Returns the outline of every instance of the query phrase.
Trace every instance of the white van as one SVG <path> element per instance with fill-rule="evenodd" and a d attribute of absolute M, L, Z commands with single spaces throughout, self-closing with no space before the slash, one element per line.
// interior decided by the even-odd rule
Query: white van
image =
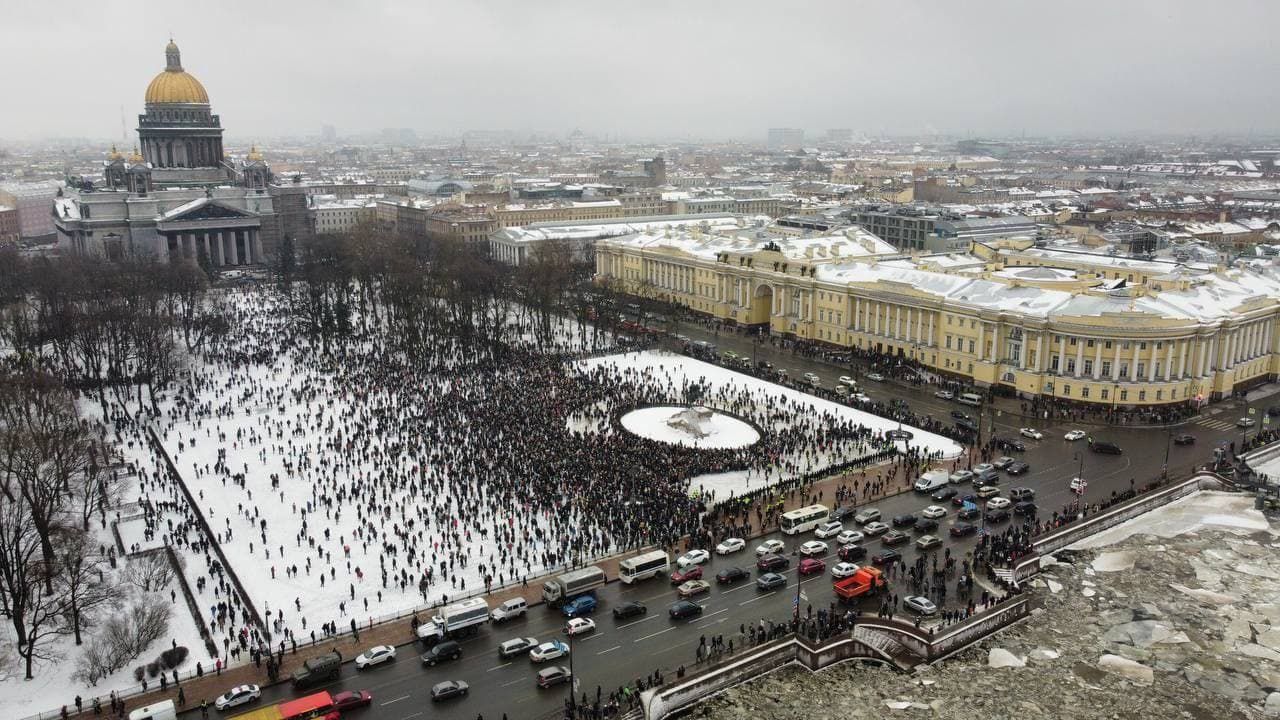
<path fill-rule="evenodd" d="M 166 700 L 155 703 L 135 709 L 129 715 L 129 720 L 176 720 L 176 708 L 173 700 Z"/>
<path fill-rule="evenodd" d="M 914 487 L 915 491 L 923 493 L 928 493 L 947 486 L 948 484 L 950 475 L 944 470 L 932 470 L 922 474 L 919 480 L 915 483 Z"/>
<path fill-rule="evenodd" d="M 959 403 L 972 406 L 978 406 L 982 404 L 982 399 L 981 395 L 974 393 L 963 393 L 956 399 Z"/>

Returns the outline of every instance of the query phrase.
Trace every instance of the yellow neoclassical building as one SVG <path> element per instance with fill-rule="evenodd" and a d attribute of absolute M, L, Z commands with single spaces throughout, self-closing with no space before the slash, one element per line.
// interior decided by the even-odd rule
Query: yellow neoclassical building
<path fill-rule="evenodd" d="M 596 244 L 596 279 L 630 293 L 665 299 L 731 323 L 767 327 L 771 333 L 842 347 L 855 347 L 916 359 L 928 368 L 984 386 L 1003 385 L 1022 395 L 1123 407 L 1168 405 L 1211 400 L 1275 377 L 1278 365 L 1275 328 L 1280 311 L 1280 269 L 1267 260 L 1229 269 L 1110 256 L 1074 250 L 1035 248 L 1027 239 L 978 244 L 965 254 L 906 256 L 859 228 L 831 236 L 802 238 L 771 238 L 678 231 L 603 239 Z"/>

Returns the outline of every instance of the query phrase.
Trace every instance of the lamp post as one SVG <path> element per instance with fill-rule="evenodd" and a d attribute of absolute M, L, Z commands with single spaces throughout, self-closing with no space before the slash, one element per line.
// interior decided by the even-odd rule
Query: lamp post
<path fill-rule="evenodd" d="M 1084 502 L 1083 498 L 1087 489 L 1087 482 L 1083 477 L 1083 467 L 1084 453 L 1078 450 L 1075 454 L 1079 462 L 1077 478 L 1080 484 L 1077 493 L 1081 507 L 1078 516 L 1083 513 Z"/>
<path fill-rule="evenodd" d="M 1162 479 L 1167 479 L 1167 471 L 1169 459 L 1172 436 L 1172 425 L 1169 425 L 1166 429 L 1166 445 L 1163 464 L 1162 465 Z"/>
<path fill-rule="evenodd" d="M 573 635 L 567 632 L 567 644 L 569 648 L 569 669 L 570 673 L 568 685 L 569 705 L 570 711 L 573 712 L 576 708 L 576 687 L 578 683 L 576 675 L 574 671 L 574 653 L 572 649 L 572 641 Z"/>

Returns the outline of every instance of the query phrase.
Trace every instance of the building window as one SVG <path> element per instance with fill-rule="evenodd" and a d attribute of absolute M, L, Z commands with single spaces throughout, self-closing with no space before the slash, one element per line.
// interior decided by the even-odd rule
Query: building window
<path fill-rule="evenodd" d="M 1075 358 L 1067 358 L 1066 372 L 1071 373 L 1075 372 Z"/>
<path fill-rule="evenodd" d="M 1141 379 L 1144 375 L 1145 364 L 1142 362 L 1138 362 L 1136 369 L 1136 378 Z"/>
<path fill-rule="evenodd" d="M 1140 342 L 1139 347 L 1140 350 L 1146 350 L 1147 348 L 1147 343 L 1145 342 Z"/>
<path fill-rule="evenodd" d="M 1123 379 L 1128 379 L 1129 370 L 1128 363 L 1122 362 L 1119 367 L 1119 371 L 1118 376 Z"/>
<path fill-rule="evenodd" d="M 1093 361 L 1090 359 L 1085 359 L 1083 366 L 1083 373 L 1091 375 L 1093 371 Z"/>
<path fill-rule="evenodd" d="M 1093 348 L 1094 346 L 1094 339 L 1090 338 L 1091 339 L 1087 339 L 1086 346 L 1088 348 Z"/>
<path fill-rule="evenodd" d="M 1059 355 L 1052 355 L 1050 362 L 1050 369 L 1055 372 L 1057 372 L 1059 368 Z"/>
<path fill-rule="evenodd" d="M 950 350 L 952 346 L 952 338 L 949 334 L 945 338 L 945 345 L 946 349 Z"/>
<path fill-rule="evenodd" d="M 1140 392 L 1139 390 L 1139 398 L 1138 396 L 1139 401 L 1145 401 L 1146 392 L 1145 390 L 1141 390 Z"/>
<path fill-rule="evenodd" d="M 1062 392 L 1063 396 L 1070 396 L 1071 392 L 1071 385 L 1063 385 Z"/>
<path fill-rule="evenodd" d="M 1162 400 L 1163 391 L 1158 389 L 1156 392 L 1156 400 Z"/>
<path fill-rule="evenodd" d="M 1111 373 L 1111 361 L 1102 361 L 1101 372 L 1102 376 L 1110 377 Z"/>
<path fill-rule="evenodd" d="M 975 351 L 975 340 L 968 340 L 968 352 L 972 355 Z"/>
<path fill-rule="evenodd" d="M 1089 398 L 1090 388 L 1086 386 L 1081 389 L 1081 398 Z"/>
<path fill-rule="evenodd" d="M 1120 393 L 1120 400 L 1123 401 L 1127 401 L 1127 398 L 1128 394 L 1127 390 L 1121 390 Z"/>
<path fill-rule="evenodd" d="M 1112 341 L 1108 340 L 1104 342 L 1104 349 L 1112 349 Z"/>
<path fill-rule="evenodd" d="M 1103 401 L 1109 399 L 1109 390 L 1106 388 L 1102 388 L 1100 392 L 1100 397 Z"/>
<path fill-rule="evenodd" d="M 1072 336 L 1069 340 L 1069 344 L 1072 348 L 1073 347 L 1077 345 L 1077 338 Z"/>

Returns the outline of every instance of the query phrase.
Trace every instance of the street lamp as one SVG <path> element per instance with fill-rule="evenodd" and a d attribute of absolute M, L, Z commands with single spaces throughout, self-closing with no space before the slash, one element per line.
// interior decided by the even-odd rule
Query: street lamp
<path fill-rule="evenodd" d="M 1078 516 L 1083 513 L 1084 504 L 1083 500 L 1087 487 L 1087 483 L 1083 477 L 1083 467 L 1084 453 L 1078 450 L 1075 454 L 1079 462 L 1077 478 L 1079 482 L 1077 493 L 1080 505 L 1080 512 Z"/>

